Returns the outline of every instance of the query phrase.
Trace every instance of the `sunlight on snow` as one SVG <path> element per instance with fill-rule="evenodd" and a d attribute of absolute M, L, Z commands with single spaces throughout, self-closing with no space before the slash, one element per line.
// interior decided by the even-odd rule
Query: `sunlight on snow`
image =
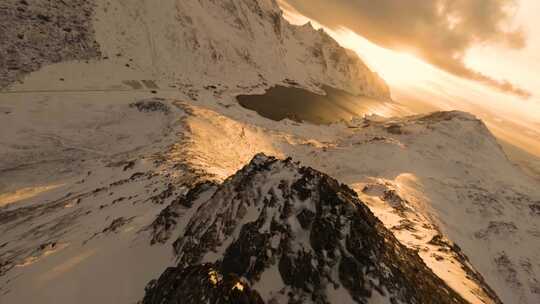
<path fill-rule="evenodd" d="M 39 186 L 35 187 L 31 187 L 19 189 L 15 191 L 2 194 L 0 194 L 0 207 L 7 205 L 27 199 L 37 196 L 37 195 L 57 188 L 63 186 L 63 184 L 52 184 L 54 185 Z"/>

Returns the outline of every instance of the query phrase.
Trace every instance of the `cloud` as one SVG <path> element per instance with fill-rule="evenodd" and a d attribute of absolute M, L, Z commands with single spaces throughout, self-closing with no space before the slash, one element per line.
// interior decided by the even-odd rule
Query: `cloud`
<path fill-rule="evenodd" d="M 524 48 L 526 40 L 522 28 L 511 25 L 517 6 L 516 0 L 331 0 L 286 0 L 292 7 L 302 14 L 330 28 L 347 27 L 375 43 L 393 49 L 413 53 L 427 61 L 455 75 L 484 83 L 500 90 L 523 97 L 531 96 L 528 92 L 506 81 L 498 80 L 468 68 L 464 62 L 466 52 L 471 46 L 487 43 L 498 43 L 510 48 Z"/>

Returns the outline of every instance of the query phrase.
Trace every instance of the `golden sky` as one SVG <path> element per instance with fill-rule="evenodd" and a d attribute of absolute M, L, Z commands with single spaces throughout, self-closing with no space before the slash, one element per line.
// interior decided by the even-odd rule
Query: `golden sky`
<path fill-rule="evenodd" d="M 471 67 L 490 75 L 503 75 L 514 82 L 518 83 L 532 92 L 537 99 L 540 95 L 540 78 L 538 75 L 540 68 L 540 1 L 536 0 L 520 0 L 515 22 L 521 24 L 524 30 L 526 37 L 526 47 L 522 49 L 510 49 L 487 44 L 474 46 L 468 52 L 466 59 L 466 63 Z"/>
<path fill-rule="evenodd" d="M 527 33 L 524 24 L 516 17 L 523 6 L 516 0 L 379 0 L 375 1 L 369 0 L 284 0 L 301 14 L 334 31 L 344 27 L 349 29 L 380 46 L 403 52 L 408 52 L 447 72 L 488 85 L 501 91 L 524 97 L 529 96 L 531 92 L 501 75 L 493 76 L 474 69 L 466 63 L 470 49 L 479 45 L 496 45 L 511 49 L 523 49 L 527 43 Z"/>
<path fill-rule="evenodd" d="M 345 47 L 355 50 L 359 55 L 372 69 L 380 74 L 390 85 L 394 100 L 404 104 L 415 105 L 428 111 L 435 110 L 461 110 L 473 113 L 484 120 L 495 134 L 530 153 L 540 156 L 540 70 L 540 15 L 540 0 L 521 0 L 512 20 L 513 24 L 518 24 L 523 32 L 526 44 L 521 48 L 512 48 L 500 43 L 481 42 L 468 47 L 462 63 L 468 68 L 498 81 L 509 81 L 516 86 L 530 92 L 531 97 L 525 99 L 511 92 L 503 92 L 499 89 L 484 82 L 461 76 L 435 64 L 431 64 L 412 50 L 384 48 L 370 41 L 347 27 L 341 26 L 329 28 L 299 13 L 296 9 L 281 1 L 287 19 L 293 24 L 304 24 L 310 20 L 315 27 L 322 27 Z"/>

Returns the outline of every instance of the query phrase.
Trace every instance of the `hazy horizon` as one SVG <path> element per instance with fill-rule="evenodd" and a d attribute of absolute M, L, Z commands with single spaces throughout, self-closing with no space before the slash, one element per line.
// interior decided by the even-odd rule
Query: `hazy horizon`
<path fill-rule="evenodd" d="M 530 17 L 532 8 L 540 5 L 531 1 L 524 1 L 516 18 L 521 20 L 528 32 L 527 38 L 528 45 L 522 50 L 514 50 L 495 45 L 479 45 L 472 47 L 466 58 L 467 65 L 491 76 L 503 74 L 519 85 L 527 88 L 531 93 L 530 98 L 523 98 L 510 93 L 505 93 L 481 82 L 464 78 L 445 71 L 410 53 L 393 50 L 376 45 L 348 28 L 342 27 L 331 29 L 303 15 L 286 3 L 280 1 L 286 17 L 291 23 L 300 25 L 310 21 L 315 28 L 322 27 L 341 44 L 345 47 L 354 50 L 368 65 L 371 69 L 380 74 L 390 87 L 393 99 L 419 112 L 438 110 L 460 110 L 470 112 L 483 119 L 497 137 L 535 156 L 540 158 L 540 85 L 536 85 L 539 81 L 534 75 L 535 67 L 540 62 L 534 61 L 539 44 L 536 37 L 532 33 L 534 26 L 538 21 Z M 512 65 L 508 61 L 519 57 L 522 61 Z M 520 71 L 526 71 L 528 75 L 520 75 Z M 527 66 L 526 58 L 533 61 Z"/>
<path fill-rule="evenodd" d="M 540 69 L 539 0 L 125 0 L 5 0 L 0 5 L 0 277 L 0 303 L 81 304 L 221 304 L 226 303 L 259 304 L 314 303 L 340 304 L 421 303 L 456 304 L 538 304 L 540 298 L 540 81 L 535 74 Z"/>

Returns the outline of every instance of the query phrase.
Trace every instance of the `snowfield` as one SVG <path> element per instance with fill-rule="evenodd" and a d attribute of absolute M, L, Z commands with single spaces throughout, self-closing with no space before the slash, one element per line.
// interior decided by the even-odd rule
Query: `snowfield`
<path fill-rule="evenodd" d="M 149 142 L 138 149 L 119 152 L 113 156 L 92 154 L 85 162 L 69 160 L 72 150 L 58 147 L 59 156 L 66 154 L 66 160 L 58 160 L 54 167 L 77 163 L 76 170 L 51 174 L 40 179 L 56 186 L 9 204 L 2 209 L 3 260 L 7 261 L 2 278 L 5 299 L 35 301 L 36 297 L 56 301 L 57 291 L 53 287 L 68 281 L 96 287 L 77 291 L 75 287 L 63 294 L 68 302 L 84 298 L 89 302 L 106 299 L 129 303 L 142 297 L 145 284 L 174 262 L 171 243 L 165 242 L 150 246 L 153 236 L 149 227 L 164 208 L 200 181 L 221 182 L 245 165 L 255 154 L 262 152 L 280 157 L 290 156 L 351 186 L 402 243 L 417 251 L 431 269 L 471 303 L 487 302 L 494 293 L 504 302 L 533 303 L 537 298 L 539 239 L 538 214 L 540 195 L 537 184 L 508 161 L 495 139 L 481 122 L 470 115 L 459 112 L 443 112 L 420 116 L 387 119 L 373 116 L 343 124 L 320 126 L 285 121 L 277 122 L 266 120 L 238 106 L 223 107 L 217 103 L 210 107 L 202 103 L 169 99 L 158 101 L 167 105 L 168 112 L 141 112 L 125 103 L 124 110 L 142 121 L 158 117 L 167 122 L 157 134 L 162 143 Z M 1 176 L 12 177 L 12 183 L 31 187 L 24 176 L 51 167 L 45 162 L 8 171 Z M 108 272 L 106 277 L 127 284 L 122 294 L 108 283 L 95 283 L 95 275 L 100 276 L 98 268 Z M 184 208 L 177 212 L 187 217 L 178 219 L 185 226 L 195 207 Z M 126 136 L 128 142 L 143 134 L 135 127 Z M 127 115 L 116 124 L 132 126 L 133 118 Z M 113 146 L 117 138 L 107 137 L 101 139 Z M 39 278 L 50 273 L 58 273 L 43 282 Z M 152 263 L 135 263 L 139 259 L 151 259 Z M 106 230 L 117 220 L 119 227 Z M 84 254 L 95 249 L 100 255 Z M 82 143 L 93 138 L 81 138 Z"/>
<path fill-rule="evenodd" d="M 405 106 L 390 101 L 388 87 L 354 55 L 311 26 L 296 27 L 285 22 L 274 0 L 240 1 L 161 1 L 158 6 L 152 0 L 122 1 L 96 0 L 91 8 L 92 30 L 83 32 L 96 41 L 100 51 L 90 48 L 93 59 L 86 61 L 88 53 L 40 59 L 21 73 L 2 74 L 9 83 L 0 93 L 0 303 L 135 303 L 143 299 L 148 282 L 159 278 L 168 267 L 176 267 L 181 249 L 175 241 L 186 232 L 205 202 L 212 201 L 210 195 L 260 153 L 284 159 L 290 157 L 349 186 L 402 245 L 418 253 L 424 263 L 457 294 L 470 303 L 539 303 L 540 295 L 540 184 L 511 163 L 485 124 L 470 114 L 455 111 L 416 115 Z M 329 125 L 317 125 L 286 120 L 272 121 L 241 107 L 234 98 L 241 94 L 261 93 L 273 85 L 295 86 L 320 93 L 321 84 L 380 99 L 380 106 L 371 108 L 365 117 Z M 285 303 L 279 269 L 269 266 L 259 277 L 250 279 L 263 298 Z M 354 301 L 348 289 L 327 283 L 325 292 L 335 304 Z M 220 247 L 205 253 L 202 261 L 216 263 L 236 238 L 226 237 Z M 309 247 L 309 235 L 290 222 L 295 231 L 295 246 Z M 13 10 L 20 2 L 10 1 L 0 5 L 1 14 L 17 14 Z M 386 292 L 373 292 L 367 303 L 387 303 Z M 242 225 L 255 221 L 260 214 L 255 208 L 244 215 Z M 16 39 L 0 46 L 1 54 L 13 46 L 22 47 Z M 67 6 L 50 12 L 72 12 L 77 6 Z M 277 178 L 287 179 L 287 171 L 276 170 Z M 43 9 L 32 5 L 30 12 Z"/>

